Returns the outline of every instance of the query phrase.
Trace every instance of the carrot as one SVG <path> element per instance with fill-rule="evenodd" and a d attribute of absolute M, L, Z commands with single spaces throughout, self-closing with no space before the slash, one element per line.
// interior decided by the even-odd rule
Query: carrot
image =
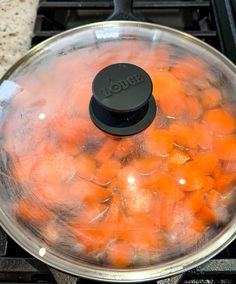
<path fill-rule="evenodd" d="M 167 71 L 163 71 L 163 72 L 156 73 L 155 77 L 153 77 L 153 94 L 156 99 L 159 103 L 161 109 L 167 116 L 174 117 L 178 117 L 182 114 L 183 114 L 186 109 L 185 96 L 184 89 L 180 81 L 175 78 L 171 73 Z"/>
<path fill-rule="evenodd" d="M 187 199 L 186 202 L 187 205 L 191 210 L 195 215 L 198 211 L 202 210 L 201 209 L 204 205 L 204 199 L 201 191 L 198 190 L 198 191 L 193 192 L 191 195 L 186 198 Z"/>
<path fill-rule="evenodd" d="M 162 162 L 160 158 L 158 157 L 150 157 L 148 158 L 144 158 L 137 160 L 136 159 L 133 163 L 134 167 L 137 171 L 139 173 L 143 175 L 148 175 L 152 174 L 160 168 Z"/>
<path fill-rule="evenodd" d="M 197 216 L 197 218 L 203 222 L 206 226 L 213 224 L 217 222 L 218 218 L 216 214 L 213 210 L 208 207 L 209 206 L 204 205 L 198 213 Z"/>
<path fill-rule="evenodd" d="M 211 130 L 219 134 L 229 134 L 233 132 L 235 130 L 236 126 L 236 122 L 234 118 L 227 112 L 221 109 L 222 108 L 218 108 L 216 109 L 208 110 L 204 116 L 203 119 L 203 123 Z"/>
<path fill-rule="evenodd" d="M 123 241 L 119 241 L 117 242 L 112 244 L 107 251 L 107 256 L 108 260 L 113 266 L 121 268 L 125 268 L 131 265 L 133 259 L 134 253 L 134 251 L 132 247 L 128 242 Z"/>
<path fill-rule="evenodd" d="M 231 173 L 227 174 L 223 174 L 217 178 L 215 180 L 215 190 L 218 192 L 223 194 L 229 192 L 231 190 L 232 190 L 235 185 L 236 179 L 235 174 L 230 174 Z"/>
<path fill-rule="evenodd" d="M 157 247 L 159 245 L 156 230 L 155 224 L 151 217 L 143 213 L 139 213 L 141 214 L 134 215 L 128 218 L 124 224 L 123 230 L 120 233 L 120 239 L 124 241 L 128 241 L 135 249 L 142 250 L 153 249 Z"/>
<path fill-rule="evenodd" d="M 190 161 L 180 166 L 175 170 L 173 171 L 173 175 L 178 183 L 179 183 L 181 189 L 185 191 L 191 191 L 198 190 L 204 187 L 205 185 L 205 176 L 200 167 L 194 161 Z"/>
<path fill-rule="evenodd" d="M 60 117 L 56 117 L 52 122 L 52 127 L 59 137 L 59 139 L 68 143 L 72 143 L 77 145 L 78 147 L 83 145 L 85 142 L 88 134 L 89 134 L 91 127 L 91 123 L 89 120 L 76 117 L 71 118 L 64 116 Z"/>
<path fill-rule="evenodd" d="M 96 174 L 94 180 L 94 182 L 99 184 L 102 185 L 106 185 L 110 183 L 118 173 L 121 167 L 121 165 L 117 160 L 111 159 L 107 161 L 102 163 L 100 167 L 97 169 Z"/>
<path fill-rule="evenodd" d="M 111 198 L 111 192 L 104 188 L 93 183 L 89 181 L 86 181 L 78 177 L 70 184 L 70 185 L 67 189 L 68 194 L 72 200 L 76 200 L 79 203 L 84 203 L 88 205 L 91 204 L 95 204 Z"/>
<path fill-rule="evenodd" d="M 30 156 L 22 158 L 15 162 L 12 168 L 12 173 L 15 179 L 21 183 L 26 183 L 30 182 L 31 178 L 31 174 L 33 166 L 37 163 L 37 159 L 35 159 L 35 156 Z"/>
<path fill-rule="evenodd" d="M 171 124 L 169 129 L 172 134 L 173 134 L 174 138 L 174 142 L 179 145 L 184 147 L 191 148 L 196 148 L 197 146 L 197 138 L 194 129 L 189 126 L 188 126 L 183 123 L 177 122 L 179 123 L 173 123 Z"/>
<path fill-rule="evenodd" d="M 212 148 L 212 136 L 210 132 L 209 134 L 209 129 L 204 125 L 200 123 L 195 123 L 194 126 L 194 131 L 196 136 L 197 144 L 203 149 L 207 150 L 211 150 Z"/>
<path fill-rule="evenodd" d="M 213 152 L 200 152 L 195 155 L 194 160 L 199 166 L 204 173 L 208 173 L 208 174 L 213 172 L 217 165 L 218 161 L 217 155 Z"/>
<path fill-rule="evenodd" d="M 28 200 L 26 199 L 16 200 L 15 207 L 16 213 L 19 217 L 25 221 L 40 224 L 44 224 L 44 223 L 49 221 L 49 220 L 52 216 L 51 212 L 47 209 L 45 207 L 41 207 L 34 201 Z"/>
<path fill-rule="evenodd" d="M 171 169 L 172 169 L 179 166 L 183 164 L 189 160 L 190 160 L 190 158 L 189 154 L 185 151 L 179 150 L 178 148 L 174 148 L 170 153 L 167 159 L 168 168 Z"/>
<path fill-rule="evenodd" d="M 79 212 L 77 217 L 76 218 L 77 221 L 81 224 L 87 225 L 90 224 L 91 226 L 95 226 L 104 219 L 108 211 L 108 205 L 99 203 L 95 203 L 93 204 L 86 204 L 83 206 L 81 211 Z"/>
<path fill-rule="evenodd" d="M 76 173 L 78 176 L 87 180 L 91 180 L 94 178 L 96 169 L 96 163 L 94 159 L 91 155 L 84 153 L 82 154 L 81 154 L 74 160 L 74 164 L 76 172 Z"/>
<path fill-rule="evenodd" d="M 223 160 L 227 160 L 232 161 L 236 160 L 236 137 L 234 136 L 224 136 L 220 137 L 214 137 L 213 144 L 213 148 L 215 152 L 219 159 Z"/>
<path fill-rule="evenodd" d="M 194 78 L 200 75 L 204 72 L 205 67 L 201 61 L 199 59 L 192 57 L 188 56 L 190 57 L 185 57 L 179 60 L 176 65 L 172 68 L 171 73 L 177 78 L 181 80 L 187 80 L 191 78 Z"/>
<path fill-rule="evenodd" d="M 222 167 L 225 172 L 234 173 L 236 172 L 236 161 L 225 161 L 222 166 Z"/>
<path fill-rule="evenodd" d="M 114 153 L 114 156 L 119 159 L 122 159 L 133 153 L 135 151 L 136 145 L 135 139 L 131 137 L 127 138 L 123 138 L 119 141 Z"/>
<path fill-rule="evenodd" d="M 221 200 L 221 194 L 218 192 L 214 190 L 212 190 L 208 192 L 206 198 L 207 205 L 211 208 L 215 208 L 219 207 Z"/>
<path fill-rule="evenodd" d="M 205 225 L 203 221 L 201 220 L 196 219 L 194 220 L 193 221 L 192 228 L 196 231 L 200 233 L 203 233 L 205 229 Z"/>
<path fill-rule="evenodd" d="M 146 139 L 145 140 L 145 147 L 148 153 L 159 156 L 164 156 L 168 154 L 173 148 L 173 136 L 168 130 L 162 129 L 157 129 L 151 134 L 153 135 L 147 135 Z"/>
<path fill-rule="evenodd" d="M 210 176 L 206 176 L 205 179 L 205 184 L 203 188 L 201 190 L 204 192 L 206 192 L 214 188 L 215 184 L 215 179 L 214 179 Z"/>
<path fill-rule="evenodd" d="M 189 96 L 187 96 L 186 99 L 187 109 L 187 113 L 190 117 L 191 119 L 195 120 L 199 118 L 202 115 L 203 111 L 201 104 L 199 102 L 197 97 Z"/>
<path fill-rule="evenodd" d="M 38 161 L 37 162 L 32 169 L 31 174 L 31 178 L 35 181 L 41 183 L 39 182 L 62 181 L 67 181 L 71 180 L 74 176 L 76 172 L 74 161 L 73 157 L 69 156 L 65 153 L 55 153 L 55 154 L 44 156 L 39 157 Z"/>
<path fill-rule="evenodd" d="M 219 90 L 213 87 L 206 89 L 202 91 L 201 100 L 202 105 L 207 109 L 215 108 L 216 107 L 220 104 L 221 100 L 221 94 Z"/>
<path fill-rule="evenodd" d="M 167 46 L 161 46 L 157 48 L 155 48 L 155 53 L 153 54 L 153 58 L 149 60 L 155 60 L 155 69 L 168 69 L 169 65 L 169 51 Z"/>
<path fill-rule="evenodd" d="M 107 138 L 104 143 L 100 148 L 95 155 L 95 159 L 100 163 L 106 162 L 107 160 L 111 158 L 116 149 L 117 143 L 117 141 L 111 138 Z"/>

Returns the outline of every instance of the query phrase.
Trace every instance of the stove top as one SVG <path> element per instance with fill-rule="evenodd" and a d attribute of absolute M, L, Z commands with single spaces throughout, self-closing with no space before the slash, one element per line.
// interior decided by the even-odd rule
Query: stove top
<path fill-rule="evenodd" d="M 184 0 L 180 1 L 164 0 L 134 0 L 134 12 L 135 16 L 150 22 L 169 26 L 186 32 L 195 36 L 211 45 L 223 53 L 236 64 L 236 0 Z M 50 37 L 65 30 L 78 26 L 107 19 L 113 10 L 113 1 L 109 0 L 82 0 L 84 1 L 41 0 L 39 4 L 38 13 L 32 43 L 33 46 L 45 39 Z M 6 235 L 4 231 L 0 228 L 0 283 L 6 283 L 10 284 L 21 283 L 44 283 L 48 284 L 57 283 L 61 284 L 74 283 L 103 283 L 84 279 L 68 278 L 55 271 L 52 272 L 45 264 L 34 258 L 17 245 L 11 238 Z M 236 241 L 235 241 L 214 258 L 198 268 L 191 270 L 181 275 L 162 280 L 150 281 L 144 283 L 149 284 L 232 284 L 236 283 Z"/>

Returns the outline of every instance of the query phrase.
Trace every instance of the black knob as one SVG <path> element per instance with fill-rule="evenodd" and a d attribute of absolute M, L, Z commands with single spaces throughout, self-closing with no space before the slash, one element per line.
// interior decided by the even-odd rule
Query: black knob
<path fill-rule="evenodd" d="M 135 134 L 143 130 L 150 125 L 154 118 L 156 113 L 156 105 L 155 100 L 152 95 L 152 81 L 148 74 L 142 69 L 136 65 L 124 63 L 120 63 L 111 65 L 101 70 L 96 76 L 93 82 L 92 87 L 93 95 L 91 99 L 89 109 L 91 118 L 97 127 L 110 134 L 118 136 L 126 136 Z"/>

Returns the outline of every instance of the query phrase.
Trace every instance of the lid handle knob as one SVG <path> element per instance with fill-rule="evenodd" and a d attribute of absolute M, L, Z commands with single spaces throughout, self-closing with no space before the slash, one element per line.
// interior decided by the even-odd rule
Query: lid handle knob
<path fill-rule="evenodd" d="M 148 74 L 142 69 L 136 65 L 124 63 L 119 63 L 117 64 L 110 65 L 100 71 L 96 76 L 93 82 L 92 87 L 93 95 L 91 99 L 89 108 L 90 116 L 95 125 L 102 130 L 110 134 L 118 136 L 128 136 L 140 132 L 150 125 L 154 118 L 156 113 L 156 105 L 155 100 L 152 95 L 152 81 Z"/>

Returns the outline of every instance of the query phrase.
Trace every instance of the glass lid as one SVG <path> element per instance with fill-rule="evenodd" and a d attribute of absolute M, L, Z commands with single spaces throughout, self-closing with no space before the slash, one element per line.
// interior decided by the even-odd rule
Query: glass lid
<path fill-rule="evenodd" d="M 236 87 L 235 67 L 225 58 L 206 45 L 188 36 L 169 29 L 149 24 L 111 22 L 98 25 L 89 25 L 60 35 L 36 47 L 16 66 L 5 75 L 0 88 L 1 112 L 1 166 L 0 217 L 5 229 L 29 251 L 43 260 L 64 270 L 76 274 L 76 267 L 111 270 L 144 268 L 154 265 L 162 265 L 171 261 L 179 261 L 200 251 L 215 239 L 233 219 L 235 212 L 236 146 L 236 107 L 234 94 Z"/>

